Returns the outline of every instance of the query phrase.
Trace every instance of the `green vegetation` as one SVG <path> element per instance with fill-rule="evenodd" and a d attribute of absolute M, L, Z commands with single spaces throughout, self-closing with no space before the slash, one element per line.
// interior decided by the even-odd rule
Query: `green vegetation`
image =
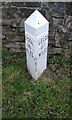
<path fill-rule="evenodd" d="M 2 81 L 3 79 L 3 118 L 14 118 L 12 117 L 19 118 L 70 118 L 70 114 L 69 114 L 71 110 L 70 109 L 70 67 L 70 53 L 68 49 L 63 50 L 62 55 L 57 55 L 49 56 L 48 59 L 48 67 L 47 69 L 37 81 L 33 80 L 31 76 L 29 74 L 26 67 L 26 59 L 25 52 L 21 54 L 17 53 L 14 53 L 10 52 L 4 48 L 3 49 L 3 57 L 2 55 L 3 61 L 3 67 L 2 72 L 3 76 Z"/>

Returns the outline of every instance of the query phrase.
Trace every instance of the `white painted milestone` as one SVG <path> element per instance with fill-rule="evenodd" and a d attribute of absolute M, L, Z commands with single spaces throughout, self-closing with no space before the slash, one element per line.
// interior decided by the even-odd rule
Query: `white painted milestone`
<path fill-rule="evenodd" d="M 47 67 L 47 55 L 48 41 L 48 37 L 49 23 L 41 13 L 37 10 L 36 10 L 26 19 L 25 24 L 25 39 L 26 51 L 27 67 L 30 74 L 36 81 Z"/>

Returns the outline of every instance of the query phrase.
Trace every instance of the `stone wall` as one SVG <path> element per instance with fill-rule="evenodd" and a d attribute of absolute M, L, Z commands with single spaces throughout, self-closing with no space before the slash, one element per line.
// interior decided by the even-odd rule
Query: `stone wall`
<path fill-rule="evenodd" d="M 63 48 L 67 48 L 71 50 L 72 46 L 72 2 L 68 3 L 58 3 L 48 2 L 50 3 L 45 2 L 31 3 L 25 2 L 21 3 L 19 2 L 5 3 L 6 2 L 2 3 L 2 34 L 3 46 L 4 46 L 9 50 L 11 50 L 15 52 L 23 52 L 21 51 L 25 48 L 24 45 L 25 47 L 24 28 L 24 22 L 30 15 L 35 9 L 38 9 L 45 17 L 49 22 L 50 23 L 49 30 L 49 41 L 48 54 L 61 54 Z"/>

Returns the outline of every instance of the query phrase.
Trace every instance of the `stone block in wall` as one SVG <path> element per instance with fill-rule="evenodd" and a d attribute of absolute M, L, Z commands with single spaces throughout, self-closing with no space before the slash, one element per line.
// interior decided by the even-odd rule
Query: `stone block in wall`
<path fill-rule="evenodd" d="M 59 25 L 57 29 L 59 31 L 57 32 L 64 33 L 68 33 L 69 32 L 69 28 L 68 30 L 67 26 L 61 25 Z"/>
<path fill-rule="evenodd" d="M 13 42 L 15 43 L 11 42 L 9 43 L 4 45 L 5 47 L 6 48 L 11 51 L 13 52 L 20 53 L 21 53 L 24 48 L 25 50 L 25 46 L 24 42 Z"/>
<path fill-rule="evenodd" d="M 54 26 L 48 26 L 50 27 L 49 30 L 49 34 L 48 39 L 49 37 L 49 45 L 54 46 L 55 46 L 55 38 L 56 28 L 55 30 Z"/>
<path fill-rule="evenodd" d="M 61 47 L 60 42 L 62 40 L 62 36 L 57 32 L 56 31 L 55 38 L 55 46 L 57 47 Z"/>
<path fill-rule="evenodd" d="M 58 26 L 64 24 L 64 19 L 58 18 L 53 17 L 53 24 L 54 26 Z"/>
<path fill-rule="evenodd" d="M 15 18 L 14 14 L 18 14 L 18 8 L 7 7 L 3 7 L 2 12 L 2 18 L 7 19 L 5 18 L 11 19 Z"/>
<path fill-rule="evenodd" d="M 8 19 L 2 19 L 2 26 L 9 26 L 12 20 Z"/>
<path fill-rule="evenodd" d="M 70 21 L 68 21 L 67 26 L 67 27 L 71 32 L 72 30 L 72 20 Z"/>
<path fill-rule="evenodd" d="M 0 17 L 0 26 L 2 26 L 2 19 Z"/>
<path fill-rule="evenodd" d="M 22 28 L 24 28 L 24 21 L 27 19 L 21 19 L 19 23 L 19 27 Z"/>
<path fill-rule="evenodd" d="M 55 40 L 54 39 L 50 40 L 52 39 L 49 39 L 48 46 L 55 46 Z"/>
<path fill-rule="evenodd" d="M 6 40 L 6 37 L 8 37 L 4 34 L 2 34 L 2 40 Z"/>
<path fill-rule="evenodd" d="M 69 42 L 69 48 L 72 53 L 72 42 Z"/>
<path fill-rule="evenodd" d="M 72 16 L 65 13 L 64 15 L 65 25 L 67 25 L 69 21 L 72 21 Z"/>
<path fill-rule="evenodd" d="M 12 48 L 8 48 L 9 51 L 16 53 L 22 53 L 22 50 L 20 49 Z"/>
<path fill-rule="evenodd" d="M 72 31 L 72 15 L 65 14 L 64 18 L 65 20 L 65 24 L 70 31 Z"/>
<path fill-rule="evenodd" d="M 2 38 L 2 34 L 0 32 L 0 41 Z"/>
<path fill-rule="evenodd" d="M 62 18 L 63 20 L 64 16 L 64 13 L 62 12 L 60 12 L 56 10 L 57 11 L 53 10 L 55 11 L 52 11 L 52 17 L 58 18 Z"/>
<path fill-rule="evenodd" d="M 2 33 L 2 26 L 0 26 L 0 33 Z"/>
<path fill-rule="evenodd" d="M 71 41 L 72 41 L 72 32 L 69 32 L 68 35 L 68 40 Z"/>
<path fill-rule="evenodd" d="M 53 39 L 54 39 L 56 31 L 57 31 L 57 28 L 52 25 L 49 24 L 49 37 L 53 37 Z"/>
<path fill-rule="evenodd" d="M 62 50 L 62 48 L 50 47 L 48 49 L 48 54 L 52 55 L 51 54 L 53 55 L 54 54 L 61 54 Z"/>
<path fill-rule="evenodd" d="M 69 42 L 68 41 L 64 41 L 63 43 L 63 47 L 64 49 L 68 49 L 69 47 Z"/>
<path fill-rule="evenodd" d="M 66 12 L 68 15 L 72 15 L 72 2 L 67 2 L 66 5 Z"/>
<path fill-rule="evenodd" d="M 15 19 L 2 19 L 2 26 L 6 27 L 5 26 L 7 27 L 16 28 L 17 28 L 18 19 L 17 18 Z"/>
<path fill-rule="evenodd" d="M 22 19 L 18 18 L 20 19 L 3 19 L 2 22 L 2 30 L 3 28 L 2 32 L 8 35 L 10 33 L 15 35 L 18 34 L 18 36 L 24 36 L 24 20 L 26 19 Z"/>
<path fill-rule="evenodd" d="M 41 5 L 41 3 L 39 2 L 12 2 L 11 4 L 12 6 L 21 7 L 40 7 Z"/>
<path fill-rule="evenodd" d="M 41 4 L 43 8 L 47 9 L 51 11 L 55 11 L 56 10 L 60 12 L 64 12 L 65 8 L 65 3 L 61 2 L 45 2 L 47 3 L 43 2 Z"/>
<path fill-rule="evenodd" d="M 19 29 L 19 31 L 17 29 L 14 32 L 12 28 L 11 29 L 10 28 L 8 29 L 5 28 L 5 29 L 2 30 L 2 32 L 5 37 L 3 37 L 3 43 L 7 43 L 7 42 L 16 42 L 17 41 L 21 42 L 22 41 L 24 42 L 24 34 L 23 31 L 20 30 L 20 29 L 23 29 L 21 28 Z M 18 32 L 20 33 L 18 34 Z M 20 31 L 20 32 L 19 32 Z"/>
<path fill-rule="evenodd" d="M 24 42 L 16 42 L 14 43 L 9 43 L 5 45 L 6 48 L 10 48 L 19 49 L 25 48 L 25 46 Z"/>

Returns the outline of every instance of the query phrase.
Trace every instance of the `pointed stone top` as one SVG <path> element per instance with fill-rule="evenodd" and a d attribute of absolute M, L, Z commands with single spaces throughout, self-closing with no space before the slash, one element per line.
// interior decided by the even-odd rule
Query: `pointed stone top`
<path fill-rule="evenodd" d="M 27 19 L 25 22 L 27 24 L 32 27 L 36 29 L 48 23 L 48 22 L 42 14 L 37 10 L 35 10 Z"/>

